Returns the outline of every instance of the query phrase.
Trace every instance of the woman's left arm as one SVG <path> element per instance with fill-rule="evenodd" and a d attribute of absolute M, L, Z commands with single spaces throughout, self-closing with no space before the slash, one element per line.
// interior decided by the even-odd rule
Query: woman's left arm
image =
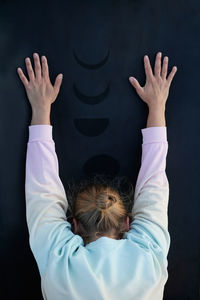
<path fill-rule="evenodd" d="M 48 75 L 48 67 L 46 58 L 43 61 L 43 66 L 41 70 L 39 58 L 36 54 L 35 61 L 35 75 L 34 73 L 30 61 L 26 59 L 27 68 L 30 80 L 29 82 L 24 75 L 21 69 L 18 68 L 19 75 L 25 86 L 30 103 L 32 107 L 32 120 L 29 129 L 29 140 L 27 145 L 26 168 L 25 194 L 26 202 L 26 217 L 29 233 L 29 239 L 30 247 L 36 260 L 41 276 L 45 271 L 49 260 L 49 256 L 52 250 L 57 253 L 67 243 L 73 240 L 74 235 L 71 229 L 71 224 L 67 221 L 66 214 L 68 207 L 68 203 L 63 185 L 60 179 L 58 161 L 55 149 L 55 144 L 52 135 L 52 127 L 50 123 L 50 113 L 51 105 L 55 100 L 58 94 L 61 83 L 61 79 L 57 76 L 54 88 L 51 84 Z M 66 247 L 66 251 L 70 251 L 70 247 Z"/>
<path fill-rule="evenodd" d="M 45 56 L 41 56 L 42 63 L 42 67 L 41 65 L 39 55 L 36 53 L 33 54 L 34 59 L 35 73 L 33 70 L 31 62 L 29 56 L 25 59 L 27 71 L 29 78 L 29 82 L 24 74 L 21 68 L 17 68 L 17 71 L 21 80 L 23 83 L 26 90 L 27 95 L 32 108 L 32 118 L 31 125 L 50 124 L 50 115 L 51 105 L 56 99 L 58 95 L 62 81 L 63 75 L 59 74 L 56 78 L 54 85 L 52 85 L 49 76 L 49 71 L 47 59 Z"/>

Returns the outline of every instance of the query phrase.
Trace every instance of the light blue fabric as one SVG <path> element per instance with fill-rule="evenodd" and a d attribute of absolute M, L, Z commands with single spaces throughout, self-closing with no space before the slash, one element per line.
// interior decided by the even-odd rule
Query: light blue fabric
<path fill-rule="evenodd" d="M 170 236 L 168 230 L 168 218 L 167 214 L 169 193 L 169 185 L 165 171 L 168 146 L 166 138 L 166 127 L 154 127 L 142 129 L 143 137 L 141 167 L 139 172 L 135 190 L 133 210 L 133 219 L 129 231 L 125 233 L 123 239 L 117 240 L 107 237 L 102 237 L 84 246 L 82 237 L 73 233 L 71 229 L 71 225 L 66 218 L 68 204 L 64 188 L 59 177 L 58 161 L 55 150 L 55 144 L 52 138 L 52 125 L 34 125 L 29 127 L 29 139 L 27 151 L 25 191 L 26 195 L 26 215 L 29 234 L 30 247 L 37 263 L 41 278 L 41 288 L 44 299 L 53 300 L 157 300 L 163 300 L 164 287 L 168 277 L 167 264 L 167 259 L 170 243 Z"/>

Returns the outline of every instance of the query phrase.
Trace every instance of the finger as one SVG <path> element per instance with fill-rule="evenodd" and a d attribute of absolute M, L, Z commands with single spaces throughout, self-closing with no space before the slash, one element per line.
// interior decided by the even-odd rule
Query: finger
<path fill-rule="evenodd" d="M 63 75 L 62 74 L 59 74 L 56 78 L 54 85 L 54 88 L 58 94 L 62 81 L 63 77 Z"/>
<path fill-rule="evenodd" d="M 17 68 L 17 73 L 18 71 L 19 76 L 25 87 L 27 87 L 28 83 L 29 83 L 21 68 Z"/>
<path fill-rule="evenodd" d="M 160 52 L 158 52 L 156 56 L 155 64 L 154 69 L 154 74 L 156 77 L 160 76 L 161 68 L 161 59 L 162 53 Z"/>
<path fill-rule="evenodd" d="M 146 77 L 149 79 L 153 77 L 153 74 L 150 63 L 149 58 L 146 54 L 144 57 L 144 64 Z"/>
<path fill-rule="evenodd" d="M 35 69 L 36 79 L 40 80 L 41 78 L 41 67 L 39 55 L 36 53 L 33 54 L 34 59 L 34 63 Z"/>
<path fill-rule="evenodd" d="M 177 70 L 177 68 L 175 65 L 172 69 L 172 70 L 168 76 L 167 80 L 169 85 L 169 87 L 175 74 Z"/>
<path fill-rule="evenodd" d="M 42 74 L 45 79 L 48 79 L 49 77 L 49 72 L 47 58 L 44 56 L 42 56 Z"/>
<path fill-rule="evenodd" d="M 165 56 L 163 62 L 162 70 L 161 75 L 162 79 L 166 79 L 168 68 L 168 58 L 169 57 Z"/>
<path fill-rule="evenodd" d="M 142 96 L 143 91 L 143 87 L 141 87 L 138 81 L 135 77 L 129 77 L 129 80 L 130 82 L 136 90 L 136 91 L 140 97 L 141 94 Z"/>
<path fill-rule="evenodd" d="M 28 57 L 25 59 L 27 70 L 29 77 L 30 80 L 35 80 L 35 76 L 34 71 L 33 71 L 31 62 L 29 57 Z"/>

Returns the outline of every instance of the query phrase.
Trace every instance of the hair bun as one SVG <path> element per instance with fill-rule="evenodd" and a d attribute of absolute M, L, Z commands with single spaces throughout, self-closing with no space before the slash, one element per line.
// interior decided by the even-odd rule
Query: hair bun
<path fill-rule="evenodd" d="M 106 210 L 107 209 L 113 205 L 113 203 L 117 202 L 117 200 L 115 196 L 110 194 L 109 194 L 105 196 L 105 195 L 106 194 L 102 195 L 96 199 L 96 204 L 98 208 L 102 210 Z"/>
<path fill-rule="evenodd" d="M 115 196 L 113 195 L 108 195 L 108 199 L 110 204 L 111 205 L 116 202 L 117 202 L 117 200 Z"/>

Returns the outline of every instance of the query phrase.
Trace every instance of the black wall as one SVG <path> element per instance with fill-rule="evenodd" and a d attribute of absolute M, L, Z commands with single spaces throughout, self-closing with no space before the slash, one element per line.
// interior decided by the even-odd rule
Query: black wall
<path fill-rule="evenodd" d="M 36 263 L 29 247 L 29 239 L 25 216 L 25 159 L 28 136 L 28 129 L 31 119 L 31 108 L 23 85 L 17 73 L 17 67 L 21 67 L 27 76 L 24 59 L 28 56 L 32 58 L 34 52 L 47 56 L 52 82 L 59 73 L 63 73 L 64 77 L 59 95 L 52 107 L 51 120 L 59 163 L 60 177 L 65 187 L 68 179 L 96 171 L 106 170 L 118 175 L 128 175 L 135 185 L 140 166 L 142 137 L 141 129 L 145 128 L 148 111 L 146 104 L 141 100 L 127 79 L 130 75 L 135 76 L 141 84 L 145 85 L 145 76 L 143 58 L 145 54 L 149 55 L 152 65 L 158 50 L 169 57 L 169 73 L 174 65 L 179 67 L 171 86 L 166 108 L 166 119 L 169 147 L 166 170 L 170 186 L 169 214 L 169 230 L 171 237 L 171 243 L 168 259 L 169 278 L 165 287 L 164 300 L 200 300 L 200 157 L 200 5 L 199 1 L 170 0 L 166 1 L 155 0 L 149 1 L 142 0 L 132 1 L 79 1 L 18 1 L 0 0 L 0 149 L 1 153 L 0 174 L 0 208 L 1 292 L 4 299 L 42 299 L 39 274 Z"/>

